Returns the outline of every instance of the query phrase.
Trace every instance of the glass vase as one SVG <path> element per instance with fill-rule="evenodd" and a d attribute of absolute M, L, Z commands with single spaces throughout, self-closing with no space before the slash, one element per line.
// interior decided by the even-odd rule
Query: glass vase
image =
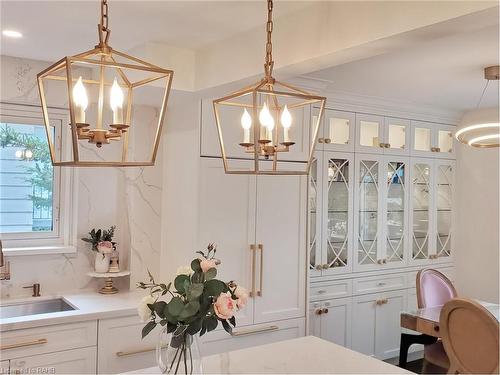
<path fill-rule="evenodd" d="M 163 374 L 202 374 L 202 364 L 197 335 L 192 335 L 186 332 L 188 326 L 181 326 L 171 333 L 167 333 L 166 325 L 159 333 L 159 338 L 156 349 L 157 363 Z"/>

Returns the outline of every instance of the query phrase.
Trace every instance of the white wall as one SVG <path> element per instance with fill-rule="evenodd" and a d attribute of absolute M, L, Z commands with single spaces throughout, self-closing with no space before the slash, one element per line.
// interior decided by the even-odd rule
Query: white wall
<path fill-rule="evenodd" d="M 456 206 L 455 253 L 455 259 L 456 269 L 455 273 L 457 288 L 460 295 L 498 303 L 499 299 L 499 230 L 500 226 L 499 217 L 499 171 L 500 167 L 499 160 L 500 156 L 499 149 L 476 149 L 463 145 L 459 145 L 457 150 L 456 193 L 457 202 Z"/>

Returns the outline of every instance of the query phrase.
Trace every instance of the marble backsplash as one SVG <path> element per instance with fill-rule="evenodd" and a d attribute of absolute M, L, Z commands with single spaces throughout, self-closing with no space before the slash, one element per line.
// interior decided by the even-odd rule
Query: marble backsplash
<path fill-rule="evenodd" d="M 0 282 L 1 298 L 10 297 L 29 296 L 30 290 L 21 288 L 37 282 L 41 284 L 42 294 L 56 294 L 72 291 L 97 289 L 97 282 L 87 276 L 87 272 L 93 269 L 94 255 L 87 244 L 80 240 L 92 227 L 102 227 L 117 226 L 116 239 L 120 253 L 120 261 L 122 269 L 130 269 L 132 277 L 120 281 L 118 286 L 124 289 L 135 286 L 136 281 L 144 279 L 149 268 L 154 274 L 159 272 L 161 248 L 161 223 L 163 159 L 161 145 L 155 167 L 139 168 L 80 168 L 77 172 L 77 195 L 78 199 L 77 230 L 77 254 L 56 255 L 18 256 L 7 259 L 11 265 L 11 280 Z M 1 72 L 0 101 L 13 103 L 39 105 L 38 92 L 36 84 L 36 74 L 48 66 L 48 62 L 37 61 L 1 56 Z M 154 107 L 141 106 L 134 109 L 134 118 L 139 118 L 142 123 L 151 124 L 157 117 L 157 111 Z M 139 147 L 141 139 L 134 139 L 134 147 Z M 60 106 L 68 105 L 62 95 Z"/>

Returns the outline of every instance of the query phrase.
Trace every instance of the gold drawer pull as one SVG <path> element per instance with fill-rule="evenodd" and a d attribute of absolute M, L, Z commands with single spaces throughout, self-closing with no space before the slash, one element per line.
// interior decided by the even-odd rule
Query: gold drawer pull
<path fill-rule="evenodd" d="M 33 340 L 35 341 L 24 342 L 12 344 L 5 345 L 0 347 L 0 350 L 5 350 L 18 348 L 30 346 L 39 345 L 48 343 L 48 340 L 44 338 L 43 339 Z"/>
<path fill-rule="evenodd" d="M 254 244 L 250 245 L 250 250 L 252 254 L 251 267 L 251 273 L 252 277 L 251 284 L 251 290 L 249 294 L 250 297 L 255 297 L 256 295 L 255 273 L 256 263 L 256 248 Z"/>
<path fill-rule="evenodd" d="M 266 332 L 279 330 L 279 327 L 274 325 L 272 326 L 268 326 L 268 327 L 252 329 L 244 330 L 233 331 L 230 335 L 237 337 L 237 336 L 241 336 Z"/>
<path fill-rule="evenodd" d="M 153 351 L 157 348 L 155 347 L 151 348 L 149 348 L 133 350 L 129 351 L 119 351 L 115 353 L 117 357 L 122 357 L 132 355 Z M 166 346 L 165 347 L 166 349 Z"/>
<path fill-rule="evenodd" d="M 260 250 L 260 275 L 259 280 L 260 278 L 259 285 L 259 289 L 257 292 L 257 296 L 262 296 L 263 290 L 263 261 L 264 263 L 263 254 L 263 244 L 258 244 L 257 247 L 258 250 Z"/>

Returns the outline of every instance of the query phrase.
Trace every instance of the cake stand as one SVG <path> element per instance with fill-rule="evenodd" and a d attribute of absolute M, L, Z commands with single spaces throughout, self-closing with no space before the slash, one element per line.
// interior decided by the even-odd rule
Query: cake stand
<path fill-rule="evenodd" d="M 87 274 L 88 276 L 96 278 L 105 278 L 104 285 L 98 292 L 102 294 L 114 294 L 118 293 L 118 289 L 113 285 L 113 278 L 124 277 L 130 275 L 130 271 L 121 271 L 119 272 L 115 272 L 113 273 L 109 272 L 105 273 L 89 272 Z"/>

